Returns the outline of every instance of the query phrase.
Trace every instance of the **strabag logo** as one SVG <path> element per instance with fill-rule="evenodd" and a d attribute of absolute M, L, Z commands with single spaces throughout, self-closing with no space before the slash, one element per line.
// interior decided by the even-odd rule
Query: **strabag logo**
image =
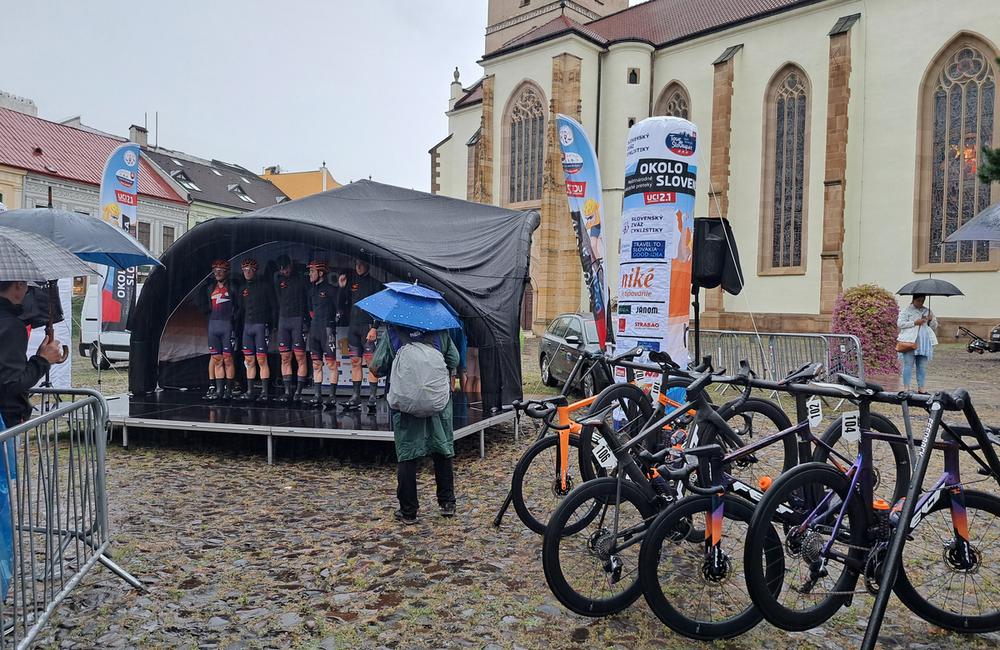
<path fill-rule="evenodd" d="M 665 142 L 667 148 L 676 155 L 688 157 L 694 154 L 696 149 L 696 137 L 695 133 L 687 131 L 678 131 L 667 134 Z"/>
<path fill-rule="evenodd" d="M 574 152 L 567 152 L 562 154 L 562 163 L 563 169 L 566 174 L 575 174 L 581 171 L 584 165 L 583 157 Z"/>

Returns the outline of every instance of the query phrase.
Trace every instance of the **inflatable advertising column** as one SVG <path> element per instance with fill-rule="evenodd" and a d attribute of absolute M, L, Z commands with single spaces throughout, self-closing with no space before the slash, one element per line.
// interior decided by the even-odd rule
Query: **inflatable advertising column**
<path fill-rule="evenodd" d="M 626 349 L 638 345 L 649 351 L 665 351 L 683 368 L 688 363 L 687 334 L 690 314 L 693 231 L 693 217 L 697 169 L 697 127 L 689 121 L 673 117 L 652 117 L 635 124 L 628 133 L 622 222 L 616 332 L 618 349 Z"/>

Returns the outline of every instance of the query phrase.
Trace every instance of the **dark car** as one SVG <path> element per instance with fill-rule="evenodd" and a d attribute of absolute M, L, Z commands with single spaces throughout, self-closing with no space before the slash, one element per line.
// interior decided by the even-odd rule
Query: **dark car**
<path fill-rule="evenodd" d="M 566 382 L 583 350 L 593 353 L 600 352 L 597 330 L 593 317 L 588 314 L 568 313 L 557 316 L 550 324 L 541 338 L 539 356 L 539 364 L 542 381 L 549 386 L 557 386 Z M 573 388 L 590 397 L 611 381 L 603 372 L 583 372 L 581 377 L 574 382 Z"/>

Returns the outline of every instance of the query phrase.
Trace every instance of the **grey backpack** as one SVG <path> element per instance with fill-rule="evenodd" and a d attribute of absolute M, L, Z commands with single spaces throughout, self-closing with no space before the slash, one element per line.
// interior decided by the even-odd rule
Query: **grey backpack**
<path fill-rule="evenodd" d="M 392 363 L 389 388 L 387 399 L 390 408 L 417 417 L 429 417 L 441 413 L 448 405 L 451 395 L 450 376 L 442 353 L 431 345 L 421 342 L 411 342 L 400 347 Z"/>

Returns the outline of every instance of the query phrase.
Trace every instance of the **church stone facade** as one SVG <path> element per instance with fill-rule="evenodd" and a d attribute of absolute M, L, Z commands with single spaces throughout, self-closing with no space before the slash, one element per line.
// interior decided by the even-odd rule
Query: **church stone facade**
<path fill-rule="evenodd" d="M 451 86 L 448 136 L 431 150 L 432 189 L 442 194 L 509 207 L 539 209 L 542 224 L 534 237 L 528 312 L 536 332 L 558 313 L 582 308 L 586 301 L 566 202 L 553 116 L 561 111 L 580 120 L 598 151 L 603 185 L 609 281 L 616 281 L 626 135 L 630 125 L 651 115 L 679 115 L 699 126 L 699 168 L 696 216 L 728 216 L 737 238 L 747 285 L 739 298 L 709 291 L 703 300 L 706 327 L 749 329 L 751 311 L 759 329 L 773 331 L 827 331 L 836 297 L 847 287 L 872 282 L 893 291 L 910 280 L 931 275 L 958 284 L 966 296 L 934 300 L 942 340 L 952 340 L 959 322 L 982 332 L 1000 321 L 1000 302 L 996 298 L 1000 251 L 983 243 L 941 246 L 940 241 L 983 208 L 1000 199 L 1000 187 L 983 185 L 975 174 L 982 146 L 999 146 L 1000 22 L 994 0 L 879 0 L 652 0 L 626 9 L 623 2 L 530 2 L 490 1 L 482 79 L 465 87 L 456 76 Z"/>

